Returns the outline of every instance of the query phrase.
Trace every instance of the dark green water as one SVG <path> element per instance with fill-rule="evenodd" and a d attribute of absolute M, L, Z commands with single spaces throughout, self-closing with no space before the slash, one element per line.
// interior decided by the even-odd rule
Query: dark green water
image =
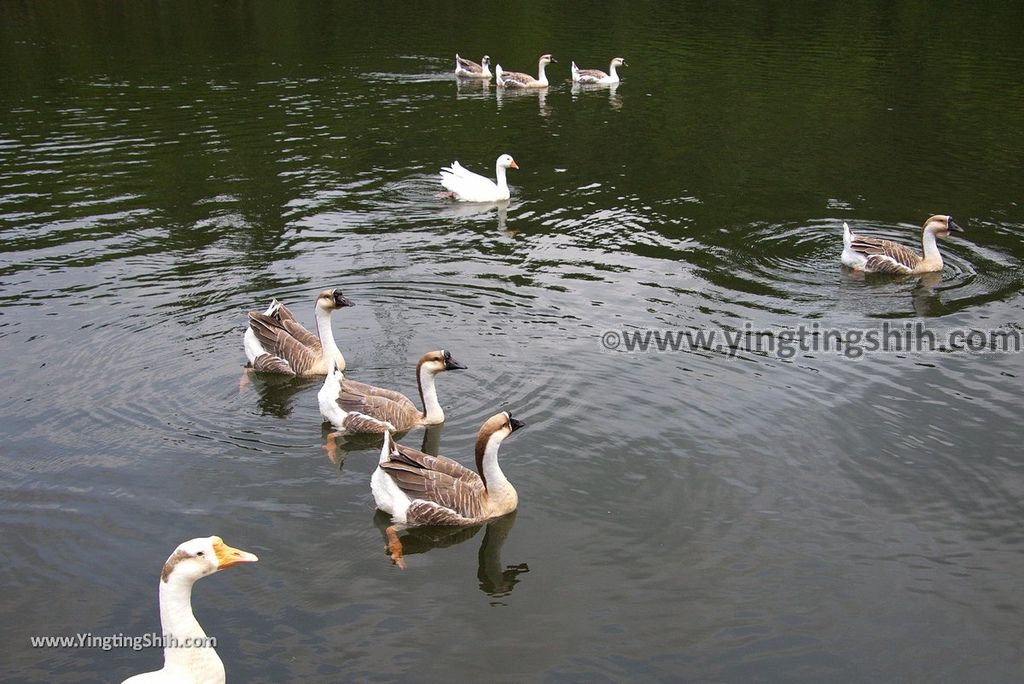
<path fill-rule="evenodd" d="M 952 6 L 927 2 L 600 4 L 589 17 L 557 4 L 394 6 L 378 9 L 329 3 L 0 2 L 0 548 L 0 661 L 5 681 L 108 682 L 160 666 L 160 651 L 31 649 L 28 636 L 159 632 L 156 592 L 160 564 L 181 540 L 214 533 L 262 558 L 198 583 L 193 605 L 234 681 L 432 681 L 1015 682 L 1024 670 L 1024 469 L 1020 354 L 799 352 L 792 354 L 703 349 L 631 354 L 602 347 L 606 331 L 790 331 L 802 325 L 849 331 L 922 323 L 937 332 L 965 329 L 1021 331 L 1024 247 L 1024 10 L 1018 2 Z M 377 452 L 352 449 L 339 467 L 327 460 L 316 395 L 320 383 L 259 380 L 240 388 L 245 313 L 278 296 L 310 325 L 314 292 L 337 285 L 358 304 L 334 318 L 351 377 L 413 392 L 412 364 L 423 352 L 446 347 L 471 368 L 438 380 L 449 421 L 438 436 L 441 452 L 468 463 L 475 431 L 488 415 L 507 407 L 530 425 L 502 447 L 502 464 L 521 495 L 518 516 L 480 531 L 408 538 L 408 570 L 392 567 L 368 485 Z M 951 213 L 968 231 L 942 244 L 947 266 L 936 278 L 862 279 L 840 270 L 841 225 L 913 244 L 932 213 Z M 437 168 L 455 159 L 488 174 L 501 151 L 519 162 L 508 207 L 454 205 L 438 198 Z M 493 88 L 456 84 L 449 74 L 454 51 L 531 72 L 541 51 L 558 57 L 548 93 L 497 96 Z M 572 92 L 567 64 L 603 68 L 617 54 L 629 60 L 618 89 Z"/>

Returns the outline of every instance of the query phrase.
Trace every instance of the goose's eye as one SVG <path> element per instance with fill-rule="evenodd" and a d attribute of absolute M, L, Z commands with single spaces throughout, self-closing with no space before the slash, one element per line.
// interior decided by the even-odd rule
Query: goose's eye
<path fill-rule="evenodd" d="M 203 551 L 199 551 L 196 555 L 201 557 L 205 555 L 205 552 Z"/>

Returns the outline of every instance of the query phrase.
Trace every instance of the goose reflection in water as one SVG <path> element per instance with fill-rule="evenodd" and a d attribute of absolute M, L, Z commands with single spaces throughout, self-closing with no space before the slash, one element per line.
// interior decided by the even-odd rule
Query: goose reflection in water
<path fill-rule="evenodd" d="M 248 369 L 244 369 L 239 384 L 239 391 L 244 392 L 252 389 L 257 392 L 257 405 L 262 415 L 269 415 L 280 418 L 285 418 L 291 415 L 296 398 L 301 393 L 323 382 L 318 378 L 306 379 L 298 379 L 285 375 L 253 373 Z"/>
<path fill-rule="evenodd" d="M 607 92 L 609 104 L 613 110 L 620 110 L 623 105 L 622 96 L 616 93 L 621 83 L 603 84 L 588 84 L 574 83 L 571 87 L 571 93 L 574 100 L 579 98 L 588 92 Z"/>
<path fill-rule="evenodd" d="M 504 105 L 512 102 L 518 99 L 523 99 L 536 98 L 538 103 L 538 111 L 541 116 L 548 117 L 550 112 L 547 102 L 548 88 L 524 89 L 511 90 L 504 88 L 496 88 L 496 99 L 498 108 L 501 109 Z"/>
<path fill-rule="evenodd" d="M 322 433 L 323 447 L 327 454 L 330 461 L 341 469 L 349 453 L 355 451 L 372 451 L 375 455 L 380 451 L 382 436 L 375 434 L 362 434 L 348 435 L 336 433 L 331 425 L 325 422 L 322 426 Z M 444 423 L 425 427 L 420 451 L 433 456 L 438 456 L 441 436 Z"/>
<path fill-rule="evenodd" d="M 469 99 L 478 98 L 485 95 L 489 95 L 491 84 L 489 80 L 481 79 L 456 79 L 456 95 L 457 99 Z"/>
<path fill-rule="evenodd" d="M 482 527 L 487 527 L 479 549 L 477 574 L 480 590 L 492 597 L 500 597 L 508 595 L 519 581 L 519 575 L 529 572 L 528 563 L 504 565 L 501 556 L 502 549 L 515 523 L 517 512 L 513 512 L 502 517 L 494 519 L 483 525 L 468 527 L 418 527 L 401 530 L 398 534 L 402 551 L 401 555 L 391 555 L 392 544 L 386 544 L 386 551 L 398 567 L 406 569 L 405 556 L 426 553 L 434 549 L 455 546 L 475 537 Z M 390 515 L 378 510 L 374 518 L 374 523 L 381 532 L 385 542 L 390 542 L 387 531 L 391 525 Z"/>
<path fill-rule="evenodd" d="M 455 219 L 476 218 L 489 221 L 489 214 L 496 211 L 498 231 L 512 235 L 515 231 L 509 232 L 506 226 L 508 211 L 511 203 L 510 199 L 491 203 L 473 203 L 461 202 L 452 204 L 444 210 L 444 216 Z"/>
<path fill-rule="evenodd" d="M 901 309 L 907 292 L 901 288 L 897 290 L 891 289 L 894 284 L 913 287 L 909 292 L 911 306 L 916 316 L 923 317 L 933 317 L 947 314 L 947 308 L 941 297 L 941 290 L 937 289 L 943 280 L 943 272 L 931 272 L 918 275 L 910 275 L 875 273 L 868 273 L 843 269 L 843 278 L 849 281 L 859 283 L 872 289 L 870 300 L 875 305 L 879 301 L 874 288 L 882 288 L 887 295 L 886 300 L 897 300 Z"/>

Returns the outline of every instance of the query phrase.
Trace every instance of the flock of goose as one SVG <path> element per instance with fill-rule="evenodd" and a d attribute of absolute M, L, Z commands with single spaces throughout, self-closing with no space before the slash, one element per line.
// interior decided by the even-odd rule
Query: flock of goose
<path fill-rule="evenodd" d="M 478 431 L 474 450 L 476 471 L 444 456 L 435 456 L 398 444 L 393 438 L 414 428 L 440 424 L 446 419 L 438 399 L 435 378 L 440 373 L 467 368 L 445 350 L 430 351 L 419 360 L 415 370 L 421 408 L 401 392 L 345 378 L 346 361 L 333 336 L 331 317 L 335 310 L 353 305 L 338 288 L 320 291 L 314 305 L 316 333 L 305 328 L 284 304 L 274 299 L 265 311 L 252 311 L 242 340 L 249 371 L 297 377 L 326 377 L 318 395 L 320 414 L 337 431 L 330 436 L 368 434 L 383 435 L 378 462 L 371 478 L 371 490 L 377 507 L 391 516 L 393 524 L 387 529 L 388 549 L 395 564 L 404 567 L 397 528 L 422 525 L 471 526 L 513 512 L 519 503 L 516 491 L 502 471 L 497 460 L 500 444 L 524 424 L 506 411 L 489 417 Z M 227 546 L 218 536 L 192 539 L 177 546 L 162 568 L 159 590 L 162 633 L 181 644 L 202 643 L 207 638 L 191 609 L 191 588 L 196 580 L 233 565 L 258 561 L 256 555 Z M 842 263 L 857 271 L 906 275 L 942 270 L 943 264 L 936 240 L 961 229 L 948 214 L 929 217 L 922 228 L 922 254 L 896 242 L 855 235 L 844 222 Z M 163 669 L 130 677 L 124 684 L 224 683 L 226 670 L 212 645 L 196 647 L 165 647 Z M 511 155 L 503 154 L 496 160 L 496 182 L 469 171 L 456 161 L 441 170 L 441 183 L 450 198 L 471 202 L 496 202 L 510 199 L 505 170 L 519 168 Z M 538 60 L 538 76 L 506 71 L 496 64 L 495 77 L 499 88 L 544 88 L 548 83 L 544 67 L 557 61 L 547 53 Z M 617 67 L 626 66 L 623 58 L 614 58 L 607 72 L 571 66 L 575 83 L 610 84 L 619 82 Z M 491 79 L 490 60 L 486 54 L 479 64 L 456 55 L 455 74 L 458 78 Z"/>

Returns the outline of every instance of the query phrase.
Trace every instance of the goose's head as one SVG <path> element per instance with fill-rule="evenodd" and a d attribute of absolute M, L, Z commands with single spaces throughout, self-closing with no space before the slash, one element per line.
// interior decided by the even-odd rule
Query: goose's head
<path fill-rule="evenodd" d="M 519 169 L 517 164 L 510 154 L 502 154 L 497 160 L 497 166 L 503 168 Z"/>
<path fill-rule="evenodd" d="M 488 70 L 490 63 L 490 58 L 488 55 L 484 55 L 481 60 L 481 66 L 484 70 Z"/>
<path fill-rule="evenodd" d="M 950 231 L 963 232 L 963 228 L 956 224 L 951 216 L 945 215 L 934 215 L 927 220 L 923 229 L 925 233 L 932 232 L 937 238 L 945 238 L 949 236 Z"/>
<path fill-rule="evenodd" d="M 316 304 L 316 308 L 328 312 L 330 312 L 336 309 L 354 305 L 351 301 L 343 295 L 340 288 L 334 288 L 320 291 Z"/>
<path fill-rule="evenodd" d="M 543 54 L 539 59 L 539 63 L 542 65 L 547 65 L 553 63 L 557 63 L 557 60 L 550 54 Z"/>
<path fill-rule="evenodd" d="M 478 433 L 476 444 L 476 453 L 481 456 L 489 449 L 498 446 L 515 431 L 525 426 L 523 422 L 512 417 L 510 412 L 505 411 L 497 414 L 488 419 L 481 427 Z"/>
<path fill-rule="evenodd" d="M 445 371 L 465 369 L 468 367 L 456 361 L 452 356 L 451 353 L 445 350 L 438 350 L 425 354 L 418 363 L 418 368 L 419 372 L 425 372 L 432 376 Z"/>
<path fill-rule="evenodd" d="M 612 60 L 611 65 L 614 67 L 621 67 L 628 66 L 624 58 L 617 57 Z"/>
<path fill-rule="evenodd" d="M 161 581 L 166 584 L 172 580 L 178 581 L 193 582 L 203 577 L 236 564 L 256 562 L 258 558 L 253 554 L 226 545 L 219 536 L 192 539 L 179 545 L 166 561 L 161 573 Z"/>

